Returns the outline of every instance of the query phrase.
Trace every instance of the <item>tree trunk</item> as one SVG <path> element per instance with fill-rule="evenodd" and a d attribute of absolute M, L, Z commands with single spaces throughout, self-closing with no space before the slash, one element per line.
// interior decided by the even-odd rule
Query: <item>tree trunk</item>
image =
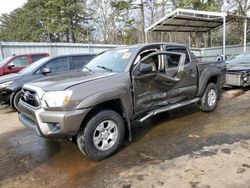
<path fill-rule="evenodd" d="M 141 8 L 140 6 L 141 10 L 142 22 L 142 32 L 143 40 L 142 38 L 143 42 L 146 42 L 145 38 L 146 39 L 145 33 L 144 29 L 145 31 L 145 21 L 144 8 L 144 4 L 143 0 L 141 0 Z"/>

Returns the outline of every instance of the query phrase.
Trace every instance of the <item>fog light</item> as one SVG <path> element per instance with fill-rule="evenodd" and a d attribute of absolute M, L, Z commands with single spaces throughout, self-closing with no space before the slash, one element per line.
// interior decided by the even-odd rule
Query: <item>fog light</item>
<path fill-rule="evenodd" d="M 59 130 L 60 128 L 60 127 L 59 123 L 56 123 L 53 125 L 55 129 Z"/>
<path fill-rule="evenodd" d="M 59 131 L 60 129 L 60 124 L 58 123 L 48 123 L 48 124 L 50 131 L 55 132 Z"/>
<path fill-rule="evenodd" d="M 247 81 L 249 79 L 247 77 L 243 77 L 243 81 Z"/>

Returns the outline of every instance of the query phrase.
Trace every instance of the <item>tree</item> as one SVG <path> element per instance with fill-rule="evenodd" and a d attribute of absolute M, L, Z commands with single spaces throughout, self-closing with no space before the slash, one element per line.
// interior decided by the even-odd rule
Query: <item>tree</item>
<path fill-rule="evenodd" d="M 14 11 L 8 15 L 4 15 L 1 17 L 0 36 L 0 40 L 27 41 L 37 41 L 66 42 L 82 42 L 86 41 L 86 33 L 89 28 L 85 24 L 89 19 L 88 15 L 85 10 L 87 9 L 84 7 L 85 1 L 81 0 L 50 0 L 46 1 L 40 0 L 28 0 L 28 2 L 21 8 Z"/>

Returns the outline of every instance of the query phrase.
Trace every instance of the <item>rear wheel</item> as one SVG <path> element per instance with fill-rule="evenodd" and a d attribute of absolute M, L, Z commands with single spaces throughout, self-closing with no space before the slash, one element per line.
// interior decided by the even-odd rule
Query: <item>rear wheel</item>
<path fill-rule="evenodd" d="M 87 122 L 85 127 L 81 128 L 81 129 L 77 136 L 77 144 L 80 150 L 86 155 L 90 158 L 96 160 L 101 160 L 106 158 L 110 156 L 117 151 L 122 144 L 124 140 L 125 130 L 123 119 L 117 112 L 110 110 L 104 110 L 97 113 Z"/>
<path fill-rule="evenodd" d="M 18 108 L 18 103 L 21 97 L 22 91 L 19 91 L 15 93 L 12 100 L 11 104 L 11 108 L 15 111 L 19 111 Z"/>
<path fill-rule="evenodd" d="M 213 83 L 209 83 L 204 93 L 202 98 L 201 99 L 200 109 L 205 112 L 209 112 L 213 111 L 216 107 L 218 100 L 218 90 L 217 86 Z"/>

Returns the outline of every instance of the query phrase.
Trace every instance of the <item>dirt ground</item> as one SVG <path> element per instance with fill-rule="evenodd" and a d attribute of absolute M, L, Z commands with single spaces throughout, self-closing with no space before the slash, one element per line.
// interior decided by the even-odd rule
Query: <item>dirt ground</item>
<path fill-rule="evenodd" d="M 133 139 L 131 143 L 127 141 L 119 152 L 108 159 L 99 162 L 90 160 L 81 154 L 75 144 L 64 140 L 51 140 L 40 138 L 33 132 L 24 128 L 17 119 L 17 114 L 6 107 L 0 107 L 0 187 L 120 187 L 124 188 L 137 187 L 202 187 L 206 188 L 213 187 L 227 187 L 231 188 L 240 187 L 250 187 L 250 91 L 237 89 L 225 91 L 217 109 L 211 113 L 203 113 L 194 105 L 159 115 L 142 124 L 133 124 Z"/>

